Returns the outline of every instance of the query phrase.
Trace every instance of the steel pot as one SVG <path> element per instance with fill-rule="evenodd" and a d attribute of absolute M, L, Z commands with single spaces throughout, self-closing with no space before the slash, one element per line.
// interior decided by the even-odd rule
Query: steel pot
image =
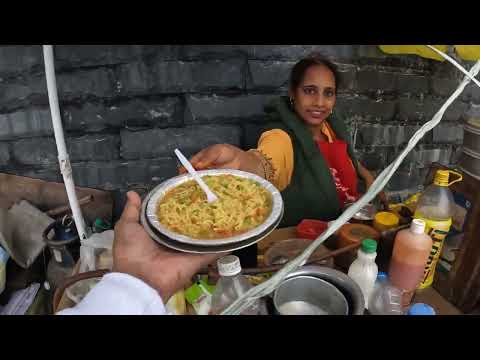
<path fill-rule="evenodd" d="M 276 290 L 273 301 L 276 310 L 282 315 L 348 315 L 348 303 L 342 292 L 335 286 L 327 281 L 315 276 L 309 276 L 302 275 L 291 277 L 283 281 Z"/>
<path fill-rule="evenodd" d="M 324 280 L 338 289 L 342 294 L 346 300 L 348 305 L 348 315 L 362 315 L 364 312 L 365 303 L 363 295 L 358 285 L 349 277 L 345 274 L 337 270 L 325 267 L 312 265 L 314 266 L 304 266 L 289 274 L 278 287 L 273 295 L 274 299 L 282 285 L 292 278 L 301 277 L 312 277 Z"/>

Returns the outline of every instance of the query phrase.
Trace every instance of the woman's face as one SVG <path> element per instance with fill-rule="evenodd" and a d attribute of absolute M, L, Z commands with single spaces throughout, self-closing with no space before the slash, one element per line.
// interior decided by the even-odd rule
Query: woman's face
<path fill-rule="evenodd" d="M 290 92 L 290 96 L 293 100 L 295 112 L 308 124 L 314 126 L 321 124 L 331 113 L 336 101 L 336 85 L 334 75 L 329 68 L 323 65 L 315 65 L 309 67 L 305 73 L 302 81 L 296 89 Z"/>

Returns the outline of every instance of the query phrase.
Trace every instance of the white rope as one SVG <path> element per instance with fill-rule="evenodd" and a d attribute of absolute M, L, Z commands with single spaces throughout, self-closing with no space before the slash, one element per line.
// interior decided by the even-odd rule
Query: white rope
<path fill-rule="evenodd" d="M 426 45 L 427 47 L 436 52 L 450 62 L 456 67 L 463 73 L 473 81 L 476 85 L 480 87 L 480 82 L 466 70 L 452 58 L 446 54 L 445 54 L 434 47 L 430 45 Z"/>
<path fill-rule="evenodd" d="M 480 60 L 471 69 L 469 73 L 451 96 L 447 100 L 440 109 L 429 122 L 425 123 L 412 137 L 409 141 L 406 148 L 399 154 L 395 161 L 382 171 L 373 183 L 369 190 L 355 203 L 344 212 L 339 218 L 332 222 L 328 229 L 322 234 L 298 256 L 290 261 L 280 270 L 268 280 L 252 288 L 235 301 L 221 313 L 223 315 L 237 315 L 247 308 L 252 305 L 255 300 L 267 295 L 276 289 L 281 282 L 287 275 L 303 265 L 315 250 L 321 244 L 344 224 L 357 212 L 364 206 L 374 199 L 377 194 L 383 189 L 407 155 L 423 137 L 426 133 L 438 125 L 446 110 L 455 99 L 461 94 L 465 87 L 478 73 L 480 69 Z"/>

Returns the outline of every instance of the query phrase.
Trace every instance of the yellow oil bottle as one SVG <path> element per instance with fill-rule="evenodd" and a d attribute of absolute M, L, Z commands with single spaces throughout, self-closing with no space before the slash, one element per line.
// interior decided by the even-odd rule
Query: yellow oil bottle
<path fill-rule="evenodd" d="M 436 266 L 440 256 L 444 240 L 447 235 L 451 227 L 454 202 L 453 194 L 449 188 L 450 185 L 463 179 L 461 174 L 448 170 L 438 170 L 435 175 L 433 184 L 428 186 L 419 198 L 413 218 L 424 220 L 426 224 L 425 231 L 432 239 L 433 243 L 432 248 L 425 267 L 422 281 L 418 289 L 423 289 L 429 287 L 433 282 Z M 449 183 L 450 174 L 455 174 L 458 178 Z"/>

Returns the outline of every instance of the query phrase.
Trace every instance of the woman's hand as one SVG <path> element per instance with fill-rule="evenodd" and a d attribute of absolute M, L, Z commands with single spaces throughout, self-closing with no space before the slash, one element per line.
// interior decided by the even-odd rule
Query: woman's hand
<path fill-rule="evenodd" d="M 365 181 L 367 192 L 375 180 L 375 178 L 368 169 L 367 169 L 359 162 L 358 164 L 359 174 L 363 179 Z M 389 206 L 387 197 L 384 191 L 381 191 L 377 196 L 379 197 L 378 198 L 387 210 Z"/>
<path fill-rule="evenodd" d="M 383 205 L 386 210 L 388 210 L 389 206 L 388 200 L 386 195 L 384 191 L 381 191 L 377 196 L 377 197 Z M 365 179 L 366 186 L 367 192 L 369 188 L 370 188 L 374 181 L 373 175 L 371 178 Z"/>
<path fill-rule="evenodd" d="M 170 250 L 161 246 L 150 237 L 139 222 L 141 199 L 137 193 L 130 191 L 127 195 L 127 201 L 120 220 L 116 223 L 113 247 L 113 271 L 128 274 L 142 280 L 150 286 L 158 291 L 165 304 L 171 296 L 187 285 L 192 277 L 202 268 L 225 254 L 207 254 L 203 255 L 184 253 Z"/>
<path fill-rule="evenodd" d="M 224 168 L 240 170 L 242 165 L 242 160 L 245 155 L 244 151 L 232 145 L 226 144 L 216 144 L 202 150 L 193 156 L 189 161 L 196 170 L 200 170 L 216 168 Z M 183 166 L 179 168 L 180 173 L 185 173 L 186 169 Z"/>
<path fill-rule="evenodd" d="M 229 169 L 240 170 L 256 174 L 264 178 L 265 174 L 262 164 L 262 160 L 256 152 L 246 152 L 235 146 L 227 144 L 216 144 L 202 150 L 191 158 L 190 161 L 192 165 L 196 170 L 213 169 Z M 180 174 L 186 173 L 186 169 L 182 165 L 179 169 Z"/>

